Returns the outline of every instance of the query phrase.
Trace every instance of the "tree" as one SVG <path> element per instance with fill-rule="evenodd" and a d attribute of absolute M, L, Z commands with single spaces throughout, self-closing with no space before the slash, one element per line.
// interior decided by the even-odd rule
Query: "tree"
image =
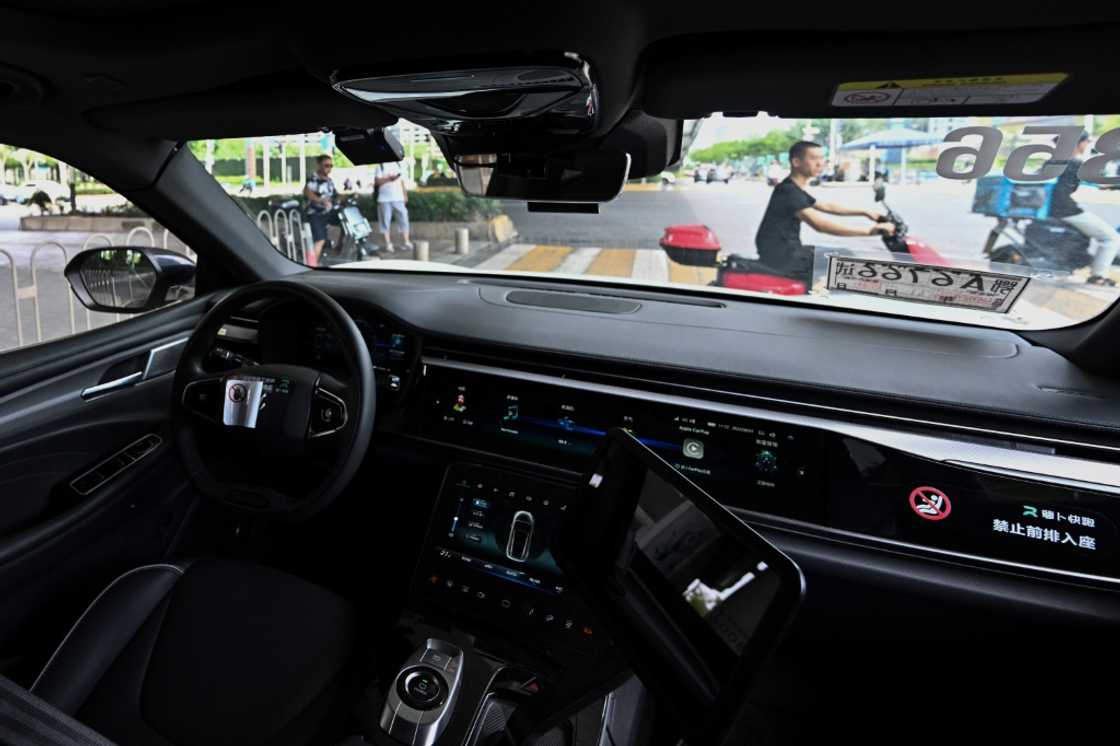
<path fill-rule="evenodd" d="M 23 148 L 21 148 L 15 151 L 14 156 L 20 163 L 22 171 L 22 175 L 21 182 L 25 182 L 31 179 L 31 170 L 40 154 Z"/>
<path fill-rule="evenodd" d="M 722 163 L 728 161 L 740 160 L 747 157 L 777 157 L 786 152 L 800 137 L 800 127 L 795 126 L 785 131 L 774 130 L 761 137 L 748 140 L 738 140 L 716 143 L 709 147 L 693 151 L 689 154 L 691 159 L 704 163 Z"/>
<path fill-rule="evenodd" d="M 1120 128 L 1120 115 L 1105 115 L 1096 117 L 1094 123 L 1094 135 L 1100 135 L 1113 129 Z"/>
<path fill-rule="evenodd" d="M 0 145 L 0 182 L 7 183 L 7 171 L 9 162 L 19 163 L 14 157 L 15 149 L 7 145 Z"/>

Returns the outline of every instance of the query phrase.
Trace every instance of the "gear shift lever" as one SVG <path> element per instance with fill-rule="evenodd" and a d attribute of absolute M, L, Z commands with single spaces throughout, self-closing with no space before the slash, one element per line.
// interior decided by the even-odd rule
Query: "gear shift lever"
<path fill-rule="evenodd" d="M 379 721 L 380 727 L 394 739 L 410 746 L 432 746 L 450 719 L 460 687 L 463 652 L 457 647 L 443 640 L 428 639 L 423 647 L 417 649 L 404 664 L 393 682 Z"/>

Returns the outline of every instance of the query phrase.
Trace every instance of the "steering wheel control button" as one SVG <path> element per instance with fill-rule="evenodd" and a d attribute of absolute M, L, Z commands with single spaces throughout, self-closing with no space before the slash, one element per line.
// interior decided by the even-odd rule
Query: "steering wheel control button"
<path fill-rule="evenodd" d="M 219 420 L 222 415 L 223 402 L 222 385 L 218 379 L 193 382 L 188 384 L 183 393 L 183 403 L 187 409 L 215 421 Z"/>
<path fill-rule="evenodd" d="M 336 432 L 344 427 L 348 418 L 346 406 L 342 399 L 321 388 L 316 388 L 312 399 L 309 431 L 310 437 L 319 437 Z"/>
<path fill-rule="evenodd" d="M 415 709 L 425 711 L 441 705 L 445 688 L 440 677 L 435 671 L 424 668 L 419 668 L 406 673 L 401 680 L 401 698 L 406 704 Z"/>
<path fill-rule="evenodd" d="M 451 661 L 451 655 L 431 649 L 427 649 L 421 658 L 421 662 L 432 666 L 443 671 Z"/>

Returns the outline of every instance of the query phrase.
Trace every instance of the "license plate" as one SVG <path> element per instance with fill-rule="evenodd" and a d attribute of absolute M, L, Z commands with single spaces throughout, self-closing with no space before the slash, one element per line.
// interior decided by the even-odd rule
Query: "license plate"
<path fill-rule="evenodd" d="M 923 264 L 829 256 L 828 287 L 829 291 L 844 291 L 900 300 L 1002 313 L 1008 313 L 1028 284 L 1029 277 L 975 270 Z"/>

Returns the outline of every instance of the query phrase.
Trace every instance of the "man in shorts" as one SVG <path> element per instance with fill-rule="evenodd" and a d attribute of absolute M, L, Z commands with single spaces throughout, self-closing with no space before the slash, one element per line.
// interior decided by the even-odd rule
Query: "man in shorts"
<path fill-rule="evenodd" d="M 374 185 L 377 195 L 377 206 L 380 232 L 383 236 L 387 253 L 394 251 L 390 234 L 392 220 L 395 218 L 406 249 L 411 249 L 409 217 L 407 207 L 407 194 L 399 162 L 379 163 L 374 172 Z"/>
<path fill-rule="evenodd" d="M 331 211 L 338 192 L 330 176 L 333 167 L 332 157 L 324 154 L 316 157 L 317 171 L 309 177 L 302 192 L 308 201 L 306 213 L 312 236 L 313 246 L 306 263 L 310 266 L 317 266 L 327 237 L 328 224 L 337 220 Z"/>

